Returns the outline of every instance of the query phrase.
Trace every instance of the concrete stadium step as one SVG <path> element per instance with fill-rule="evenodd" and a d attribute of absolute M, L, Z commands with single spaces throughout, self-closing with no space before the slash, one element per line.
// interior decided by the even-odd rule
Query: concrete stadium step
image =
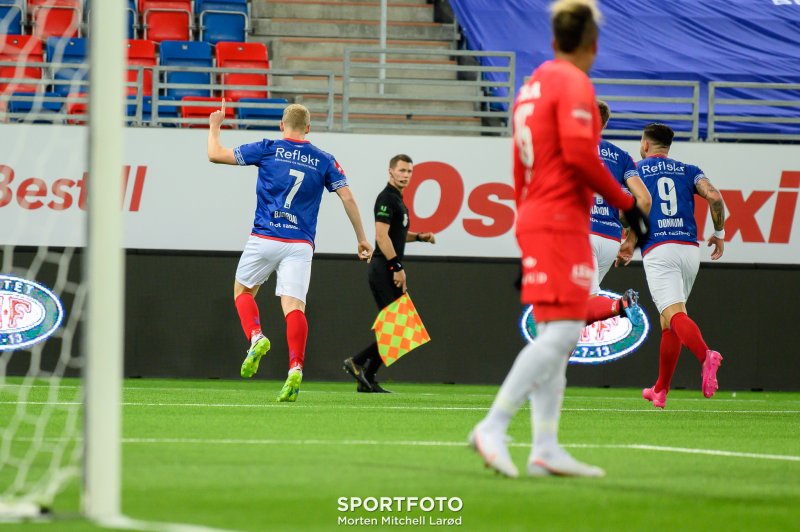
<path fill-rule="evenodd" d="M 469 102 L 450 102 L 427 99 L 423 100 L 395 100 L 383 98 L 360 98 L 351 100 L 349 107 L 349 114 L 360 114 L 368 112 L 373 112 L 377 109 L 389 111 L 401 111 L 408 110 L 412 115 L 417 111 L 429 111 L 473 112 L 478 104 Z M 325 112 L 328 106 L 327 97 L 322 95 L 301 95 L 296 98 L 294 102 L 303 104 L 312 111 Z M 334 95 L 334 112 L 338 114 L 342 113 L 342 95 Z"/>
<path fill-rule="evenodd" d="M 479 89 L 474 86 L 470 86 L 443 80 L 442 84 L 421 85 L 413 84 L 385 84 L 385 94 L 397 94 L 409 96 L 428 97 L 432 99 L 452 97 L 476 97 L 480 95 Z M 275 76 L 272 80 L 272 93 L 280 92 L 280 87 L 287 87 L 325 92 L 328 86 L 317 78 L 306 76 Z M 350 89 L 353 95 L 366 96 L 379 93 L 378 84 L 358 82 L 350 83 Z M 342 93 L 342 76 L 336 76 L 334 80 L 334 91 L 337 95 Z"/>
<path fill-rule="evenodd" d="M 458 72 L 454 70 L 449 70 L 438 68 L 443 66 L 451 67 L 456 65 L 455 61 L 387 59 L 386 64 L 386 78 L 432 79 L 443 80 L 456 80 Z M 344 60 L 340 57 L 320 57 L 282 56 L 279 62 L 281 68 L 293 70 L 323 70 L 332 71 L 337 77 L 344 74 Z M 354 77 L 364 77 L 377 79 L 380 71 L 375 68 L 359 68 L 357 64 L 365 64 L 378 65 L 378 56 L 374 58 L 355 58 L 351 67 L 350 75 Z M 430 69 L 418 68 L 392 68 L 392 65 L 405 65 L 413 66 L 419 65 L 434 67 Z"/>
<path fill-rule="evenodd" d="M 378 39 L 380 35 L 380 21 L 325 20 L 289 18 L 253 18 L 252 22 L 255 35 L 274 37 L 280 37 L 284 36 L 297 37 L 351 38 L 363 38 Z M 387 27 L 387 38 L 394 40 L 425 40 L 450 42 L 454 41 L 455 31 L 452 24 L 442 24 L 430 22 L 388 22 Z"/>
<path fill-rule="evenodd" d="M 293 1 L 280 0 L 254 4 L 254 16 L 260 18 L 290 18 L 313 19 L 362 20 L 380 20 L 380 4 L 334 2 L 307 0 L 309 1 Z M 388 21 L 418 22 L 433 22 L 433 4 L 412 4 L 396 2 L 389 2 L 388 7 Z"/>
<path fill-rule="evenodd" d="M 328 39 L 293 37 L 269 38 L 259 36 L 251 38 L 251 41 L 270 42 L 272 47 L 271 57 L 276 61 L 280 61 L 280 57 L 291 56 L 307 56 L 312 57 L 331 56 L 344 57 L 345 48 L 360 47 L 379 47 L 379 39 Z M 415 41 L 389 40 L 386 45 L 390 48 L 415 48 L 429 50 L 448 50 L 453 48 L 449 42 L 435 41 Z M 440 58 L 440 56 L 421 54 L 409 54 L 397 55 L 393 54 L 388 57 L 407 59 L 431 59 Z"/>

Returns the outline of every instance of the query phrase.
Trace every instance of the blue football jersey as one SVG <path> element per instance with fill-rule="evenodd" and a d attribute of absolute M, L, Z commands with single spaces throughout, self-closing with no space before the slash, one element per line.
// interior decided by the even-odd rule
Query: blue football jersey
<path fill-rule="evenodd" d="M 700 168 L 664 156 L 651 156 L 639 162 L 638 167 L 640 175 L 652 197 L 652 205 L 649 216 L 650 234 L 641 247 L 643 255 L 656 246 L 666 243 L 683 243 L 697 246 L 697 228 L 694 213 L 695 204 L 694 200 L 695 186 L 698 181 L 707 178 Z"/>
<path fill-rule="evenodd" d="M 332 155 L 320 150 L 309 142 L 286 139 L 272 140 L 265 139 L 259 142 L 242 145 L 234 149 L 234 154 L 239 165 L 254 165 L 259 167 L 256 189 L 257 198 L 253 234 L 286 241 L 304 241 L 314 245 L 317 221 L 323 189 L 331 192 L 348 185 L 346 176 Z"/>
<path fill-rule="evenodd" d="M 627 193 L 625 183 L 630 177 L 639 176 L 636 166 L 631 156 L 625 151 L 613 144 L 602 139 L 598 147 L 598 152 L 605 165 Z M 591 228 L 591 233 L 617 240 L 621 240 L 622 230 L 618 209 L 611 206 L 600 195 L 595 195 L 595 202 L 590 212 Z"/>

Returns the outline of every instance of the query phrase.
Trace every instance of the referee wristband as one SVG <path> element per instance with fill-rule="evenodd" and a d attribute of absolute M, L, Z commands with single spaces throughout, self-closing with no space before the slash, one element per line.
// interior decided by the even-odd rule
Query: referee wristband
<path fill-rule="evenodd" d="M 387 267 L 390 272 L 397 272 L 403 270 L 403 267 L 399 260 L 396 257 L 392 259 L 387 259 Z"/>
<path fill-rule="evenodd" d="M 421 241 L 420 237 L 421 233 L 417 233 L 415 237 L 415 241 Z"/>
<path fill-rule="evenodd" d="M 724 240 L 725 234 L 725 232 L 724 227 L 722 230 L 714 231 L 713 236 L 717 238 L 722 239 Z"/>

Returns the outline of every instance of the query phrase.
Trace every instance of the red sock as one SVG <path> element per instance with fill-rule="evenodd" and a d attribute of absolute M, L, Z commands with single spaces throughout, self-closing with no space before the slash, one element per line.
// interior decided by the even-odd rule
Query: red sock
<path fill-rule="evenodd" d="M 261 332 L 259 312 L 257 305 L 252 294 L 245 292 L 236 297 L 235 304 L 243 330 L 248 340 L 255 334 Z"/>
<path fill-rule="evenodd" d="M 590 296 L 588 303 L 588 309 L 586 323 L 588 325 L 597 321 L 601 321 L 619 314 L 616 309 L 617 304 L 617 300 L 602 296 Z"/>
<path fill-rule="evenodd" d="M 680 354 L 681 348 L 681 342 L 677 335 L 670 329 L 664 329 L 662 332 L 659 355 L 659 376 L 654 388 L 657 393 L 663 390 L 669 390 L 672 377 L 673 377 Z"/>
<path fill-rule="evenodd" d="M 705 359 L 708 348 L 696 323 L 685 313 L 680 312 L 672 316 L 670 323 L 670 328 L 678 337 L 683 345 L 685 345 L 698 359 L 702 363 Z"/>
<path fill-rule="evenodd" d="M 304 358 L 308 332 L 308 326 L 305 314 L 300 310 L 294 310 L 286 315 L 287 337 L 287 341 L 289 349 L 289 369 L 299 366 L 302 370 L 304 363 Z"/>

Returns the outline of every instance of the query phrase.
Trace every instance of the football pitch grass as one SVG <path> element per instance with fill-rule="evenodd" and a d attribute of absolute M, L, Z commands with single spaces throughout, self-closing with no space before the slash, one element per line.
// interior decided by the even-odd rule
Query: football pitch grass
<path fill-rule="evenodd" d="M 392 394 L 356 394 L 354 384 L 304 382 L 297 404 L 275 403 L 282 381 L 125 380 L 123 398 L 123 512 L 131 518 L 148 522 L 179 523 L 230 530 L 429 529 L 428 517 L 460 518 L 460 525 L 435 527 L 476 530 L 796 530 L 800 519 L 800 394 L 761 392 L 720 392 L 710 401 L 697 391 L 672 391 L 665 411 L 658 411 L 640 398 L 640 390 L 568 388 L 564 404 L 560 440 L 576 457 L 607 469 L 603 479 L 500 477 L 484 467 L 479 457 L 465 445 L 469 430 L 488 410 L 497 386 L 394 384 Z M 459 497 L 464 505 L 458 512 L 384 511 L 339 511 L 340 497 Z M 78 479 L 55 500 L 55 522 L 0 525 L 1 530 L 97 530 L 78 516 Z M 530 411 L 526 405 L 510 426 L 511 455 L 523 473 L 530 442 Z M 15 385 L 0 390 L 0 419 L 9 419 L 15 408 Z M 423 525 L 389 526 L 381 523 L 384 517 L 424 517 Z M 28 398 L 31 413 L 46 395 L 47 387 L 35 387 Z M 29 436 L 20 431 L 11 449 L 20 450 Z M 377 520 L 375 525 L 360 524 L 360 518 Z M 356 520 L 354 525 L 340 523 L 340 518 Z"/>

